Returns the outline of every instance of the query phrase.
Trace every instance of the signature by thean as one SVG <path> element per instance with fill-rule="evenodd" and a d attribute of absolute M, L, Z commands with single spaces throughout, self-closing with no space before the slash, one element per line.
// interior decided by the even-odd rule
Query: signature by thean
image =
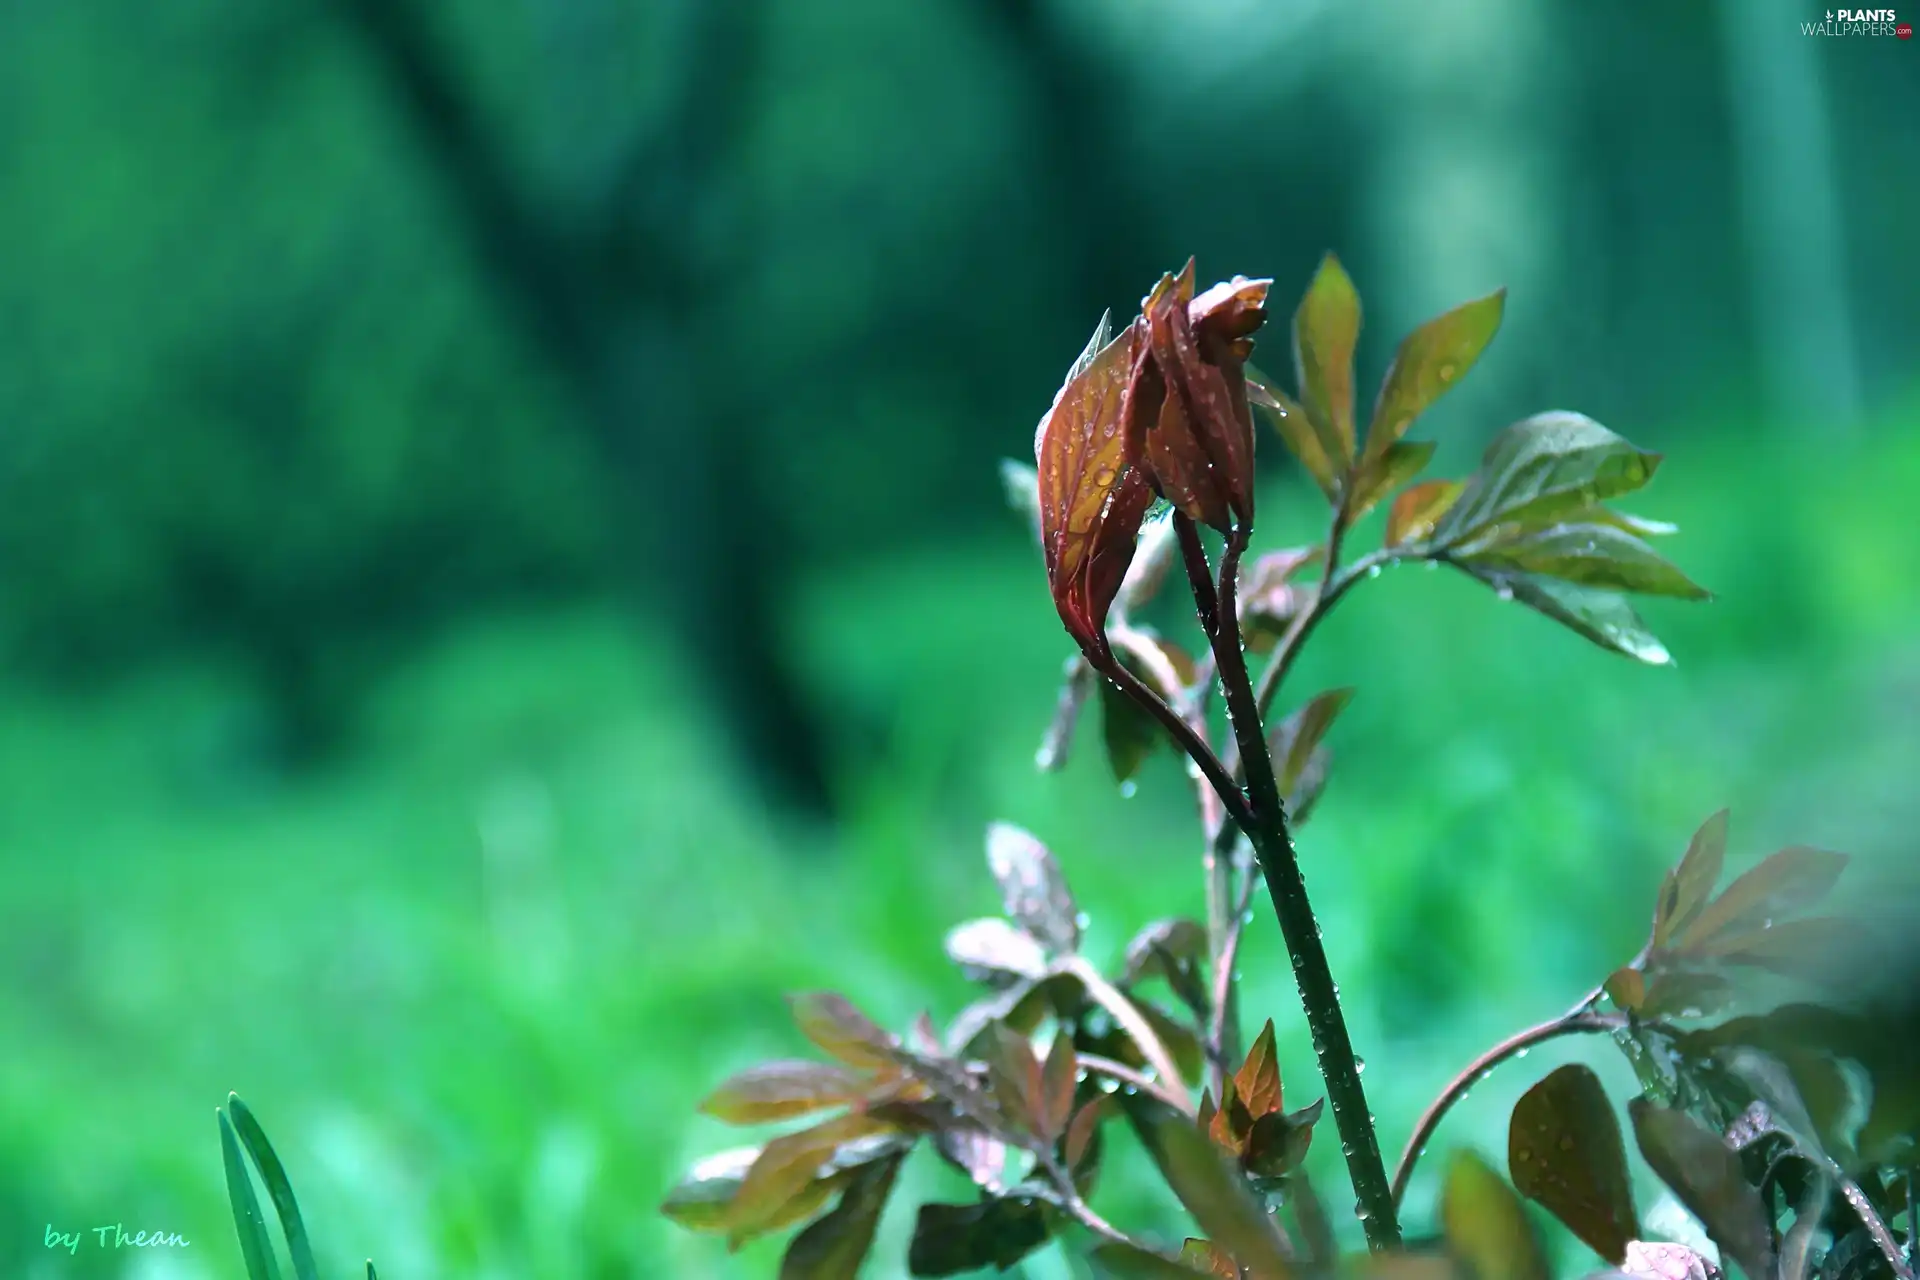
<path fill-rule="evenodd" d="M 88 1229 L 96 1236 L 99 1248 L 112 1248 L 189 1247 L 190 1241 L 178 1233 L 172 1232 L 140 1231 L 128 1232 L 120 1222 Z M 83 1239 L 83 1231 L 63 1232 L 50 1223 L 45 1228 L 44 1243 L 47 1248 L 65 1247 L 71 1255 L 76 1253 Z"/>

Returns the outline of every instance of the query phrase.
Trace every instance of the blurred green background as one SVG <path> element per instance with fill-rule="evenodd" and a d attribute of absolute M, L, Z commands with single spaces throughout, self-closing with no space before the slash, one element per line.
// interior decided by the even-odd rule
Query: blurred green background
<path fill-rule="evenodd" d="M 1325 249 L 1341 254 L 1367 303 L 1360 376 L 1370 385 L 1413 322 L 1506 283 L 1507 326 L 1475 373 L 1415 430 L 1457 475 L 1502 424 L 1550 406 L 1584 410 L 1669 461 L 1635 511 L 1683 525 L 1668 550 L 1718 600 L 1647 608 L 1679 667 L 1635 668 L 1450 574 L 1403 570 L 1366 585 L 1320 633 L 1289 693 L 1360 687 L 1332 740 L 1339 767 L 1302 848 L 1389 1152 L 1436 1088 L 1481 1044 L 1560 1009 L 1638 948 L 1658 874 L 1708 812 L 1732 805 L 1737 858 L 1796 841 L 1908 859 L 1920 813 L 1920 595 L 1911 494 L 1920 488 L 1920 52 L 1904 41 L 1803 36 L 1798 0 L 1691 5 L 1147 0 L 183 0 L 150 6 L 15 0 L 0 10 L 0 1275 L 235 1277 L 212 1108 L 236 1088 L 277 1140 L 333 1275 L 370 1254 L 399 1279 L 769 1276 L 777 1244 L 735 1256 L 660 1219 L 656 1202 L 686 1161 L 735 1140 L 691 1108 L 731 1068 L 799 1050 L 780 993 L 833 986 L 895 1024 L 967 998 L 939 937 L 994 904 L 980 849 L 988 820 L 1016 820 L 1052 843 L 1077 885 L 1100 959 L 1151 917 L 1203 909 L 1189 802 L 1166 756 L 1121 800 L 1088 736 L 1063 776 L 1031 765 L 1067 651 L 1024 523 L 1003 509 L 994 462 L 1029 454 L 1033 426 L 1095 321 L 1195 253 L 1202 279 L 1271 274 L 1283 316 Z M 1245 1008 L 1276 1017 L 1296 1103 L 1318 1086 L 1276 930 L 1262 911 L 1249 934 Z M 1313 538 L 1316 499 L 1269 435 L 1263 545 Z M 1518 1064 L 1476 1089 L 1441 1138 L 1503 1150 L 1505 1108 L 1538 1073 Z M 899 1275 L 912 1197 L 959 1191 L 930 1158 L 913 1165 L 870 1274 Z M 1109 1218 L 1166 1232 L 1179 1221 L 1143 1176 L 1123 1166 L 1104 1191 Z M 187 1235 L 183 1250 L 101 1250 L 90 1230 L 110 1223 Z M 75 1254 L 44 1247 L 46 1227 L 89 1232 Z M 1071 1274 L 1051 1253 L 1026 1266 L 1034 1280 Z"/>

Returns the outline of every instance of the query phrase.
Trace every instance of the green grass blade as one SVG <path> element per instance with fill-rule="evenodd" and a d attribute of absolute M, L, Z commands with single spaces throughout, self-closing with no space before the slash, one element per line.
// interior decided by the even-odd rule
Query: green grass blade
<path fill-rule="evenodd" d="M 367 1280 L 377 1280 L 374 1264 L 370 1259 L 367 1263 Z"/>
<path fill-rule="evenodd" d="M 217 1108 L 227 1185 L 237 1232 L 249 1280 L 280 1280 L 271 1245 L 245 1160 L 226 1112 Z"/>
<path fill-rule="evenodd" d="M 229 1094 L 228 1109 L 233 1123 L 260 1173 L 275 1207 L 287 1241 L 291 1261 L 297 1280 L 318 1280 L 318 1273 L 310 1243 L 288 1177 L 261 1126 L 237 1094 Z"/>

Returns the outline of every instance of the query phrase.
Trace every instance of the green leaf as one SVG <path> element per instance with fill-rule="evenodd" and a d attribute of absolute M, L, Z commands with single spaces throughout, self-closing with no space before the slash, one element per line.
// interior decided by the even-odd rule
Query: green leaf
<path fill-rule="evenodd" d="M 1548 1280 L 1548 1271 L 1541 1247 L 1518 1196 L 1494 1170 L 1472 1152 L 1462 1151 L 1455 1157 L 1443 1188 L 1442 1217 L 1450 1250 L 1471 1265 L 1478 1280 Z"/>
<path fill-rule="evenodd" d="M 1007 915 L 1057 955 L 1071 953 L 1078 949 L 1080 934 L 1077 909 L 1060 868 L 1047 847 L 1027 832 L 1009 823 L 995 823 L 988 829 L 987 856 L 991 872 L 1000 886 Z"/>
<path fill-rule="evenodd" d="M 1591 419 L 1576 413 L 1556 411 L 1530 417 L 1505 429 L 1491 443 L 1463 493 L 1438 524 L 1432 540 L 1442 546 L 1452 546 L 1496 524 L 1540 524 L 1646 485 L 1661 462 L 1660 455 L 1644 452 Z"/>
<path fill-rule="evenodd" d="M 1380 455 L 1363 464 L 1356 477 L 1346 516 L 1347 524 L 1354 524 L 1389 494 L 1411 481 L 1430 461 L 1438 446 L 1433 442 L 1401 442 L 1392 444 Z"/>
<path fill-rule="evenodd" d="M 1304 408 L 1281 393 L 1272 382 L 1250 365 L 1245 368 L 1250 403 L 1260 409 L 1273 425 L 1285 445 L 1330 500 L 1338 497 L 1340 465 L 1335 463 Z"/>
<path fill-rule="evenodd" d="M 1354 456 L 1354 354 L 1361 325 L 1360 299 L 1350 278 L 1332 252 L 1323 259 L 1296 312 L 1293 324 L 1293 351 L 1300 398 L 1328 456 L 1344 471 Z"/>
<path fill-rule="evenodd" d="M 1162 740 L 1163 730 L 1154 717 L 1108 680 L 1100 683 L 1103 743 L 1115 781 L 1123 785 L 1131 781 Z"/>
<path fill-rule="evenodd" d="M 839 1061 L 855 1068 L 888 1072 L 896 1070 L 896 1040 L 868 1018 L 843 996 L 829 991 L 790 994 L 788 1001 L 790 1012 L 799 1030 L 820 1049 Z"/>
<path fill-rule="evenodd" d="M 1504 287 L 1484 297 L 1463 304 L 1423 324 L 1403 340 L 1380 388 L 1367 438 L 1367 457 L 1377 460 L 1403 437 L 1414 421 L 1467 373 L 1488 345 L 1502 321 L 1506 291 Z"/>
<path fill-rule="evenodd" d="M 1468 562 L 1455 562 L 1459 567 L 1494 590 L 1503 599 L 1514 600 L 1553 619 L 1602 648 L 1651 665 L 1671 665 L 1672 656 L 1621 594 L 1526 574 L 1506 572 Z"/>
<path fill-rule="evenodd" d="M 700 1112 L 734 1125 L 758 1124 L 787 1119 L 855 1101 L 867 1092 L 868 1081 L 839 1066 L 804 1060 L 780 1060 L 760 1064 L 735 1074 L 715 1089 L 697 1108 Z"/>
<path fill-rule="evenodd" d="M 297 1280 L 317 1280 L 317 1270 L 311 1246 L 287 1175 L 262 1128 L 237 1094 L 229 1093 L 228 1112 L 239 1137 L 260 1172 L 278 1216 L 288 1245 L 289 1255 Z"/>
<path fill-rule="evenodd" d="M 1538 574 L 1588 586 L 1697 600 L 1708 599 L 1710 594 L 1638 538 L 1616 527 L 1600 523 L 1565 523 L 1507 533 L 1452 553 L 1459 560 L 1500 570 Z"/>
<path fill-rule="evenodd" d="M 1710 1238 L 1753 1280 L 1768 1280 L 1774 1270 L 1770 1220 L 1758 1191 L 1746 1181 L 1739 1156 L 1717 1135 L 1683 1112 L 1655 1106 L 1643 1098 L 1635 1098 L 1627 1104 L 1640 1148 L 1651 1168 L 1705 1227 Z"/>
<path fill-rule="evenodd" d="M 279 1274 L 271 1243 L 239 1144 L 226 1111 L 217 1109 L 228 1193 L 238 1236 L 249 1280 L 278 1280 Z"/>
<path fill-rule="evenodd" d="M 1316 696 L 1281 722 L 1270 734 L 1269 743 L 1279 788 L 1283 794 L 1292 792 L 1307 770 L 1311 756 L 1340 713 L 1351 700 L 1356 690 L 1349 687 L 1324 692 Z"/>
<path fill-rule="evenodd" d="M 909 1274 L 918 1277 L 943 1277 L 991 1267 L 1004 1271 L 1046 1242 L 1049 1232 L 1042 1209 L 1032 1200 L 1002 1197 L 971 1205 L 925 1204 L 920 1207 L 908 1255 Z"/>
<path fill-rule="evenodd" d="M 1226 1251 L 1245 1268 L 1278 1277 L 1290 1274 L 1284 1248 L 1273 1223 L 1239 1171 L 1227 1162 L 1219 1148 L 1196 1128 L 1192 1121 L 1149 1099 L 1137 1096 L 1122 1100 L 1167 1183 L 1210 1240 Z"/>
<path fill-rule="evenodd" d="M 377 1274 L 373 1262 L 369 1259 L 366 1265 L 367 1269 L 366 1274 L 366 1280 L 377 1280 Z"/>
<path fill-rule="evenodd" d="M 1195 1277 L 1218 1274 L 1210 1270 L 1197 1270 L 1183 1262 L 1172 1260 L 1130 1244 L 1114 1242 L 1100 1245 L 1091 1251 L 1088 1257 L 1097 1275 L 1112 1280 L 1191 1280 Z"/>
<path fill-rule="evenodd" d="M 1598 1077 L 1586 1066 L 1575 1064 L 1559 1068 L 1530 1088 L 1513 1107 L 1509 1129 L 1508 1171 L 1517 1190 L 1541 1204 L 1600 1256 L 1619 1266 L 1629 1242 L 1642 1235 L 1633 1200 L 1623 1140 L 1614 1112 Z"/>
<path fill-rule="evenodd" d="M 834 1210 L 807 1227 L 794 1238 L 784 1254 L 779 1274 L 780 1280 L 852 1280 L 871 1249 L 878 1222 L 896 1178 L 903 1157 L 897 1156 L 868 1166 L 853 1175 Z"/>
<path fill-rule="evenodd" d="M 946 954 L 972 978 L 983 980 L 1008 977 L 1034 979 L 1042 977 L 1047 969 L 1047 958 L 1039 942 L 1001 918 L 993 917 L 964 922 L 949 932 L 945 941 Z"/>
<path fill-rule="evenodd" d="M 1390 508 L 1383 543 L 1388 546 L 1399 546 L 1422 541 L 1431 536 L 1438 521 L 1443 517 L 1465 488 L 1466 481 L 1441 479 L 1428 481 L 1411 486 L 1399 495 Z"/>
<path fill-rule="evenodd" d="M 1657 948 L 1666 946 L 1678 931 L 1687 927 L 1707 904 L 1722 873 L 1728 833 L 1729 810 L 1723 809 L 1707 819 L 1693 836 L 1681 861 L 1667 878 L 1656 910 L 1652 944 Z"/>

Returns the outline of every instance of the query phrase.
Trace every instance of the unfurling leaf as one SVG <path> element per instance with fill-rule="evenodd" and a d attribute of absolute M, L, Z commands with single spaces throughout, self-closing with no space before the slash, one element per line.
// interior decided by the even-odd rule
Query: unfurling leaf
<path fill-rule="evenodd" d="M 1640 1011 L 1647 998 L 1647 983 L 1641 970 L 1628 966 L 1623 966 L 1612 973 L 1604 985 L 1604 990 L 1615 1006 L 1624 1011 L 1635 1012 Z"/>
<path fill-rule="evenodd" d="M 1036 838 L 1012 824 L 997 823 L 988 828 L 987 853 L 990 869 L 1001 890 L 1007 915 L 1055 954 L 1073 953 L 1079 945 L 1080 931 L 1077 910 L 1063 875 L 1051 852 Z"/>
<path fill-rule="evenodd" d="M 1293 349 L 1299 397 L 1324 451 L 1335 462 L 1337 474 L 1344 474 L 1355 455 L 1354 392 L 1354 355 L 1361 326 L 1361 302 L 1351 280 L 1333 253 L 1325 255 L 1296 312 L 1293 325 Z"/>
<path fill-rule="evenodd" d="M 1509 1173 L 1519 1192 L 1541 1204 L 1600 1256 L 1619 1266 L 1629 1243 L 1640 1235 L 1621 1132 L 1611 1105 L 1597 1076 L 1587 1067 L 1575 1064 L 1558 1068 L 1528 1090 L 1514 1106 L 1509 1127 Z"/>
<path fill-rule="evenodd" d="M 1641 1151 L 1657 1175 L 1706 1228 L 1709 1236 L 1750 1277 L 1770 1277 L 1774 1258 L 1770 1221 L 1758 1191 L 1746 1181 L 1739 1157 L 1720 1137 L 1683 1112 L 1655 1106 L 1640 1097 L 1627 1104 Z"/>
<path fill-rule="evenodd" d="M 1697 600 L 1709 599 L 1709 593 L 1686 577 L 1682 571 L 1633 535 L 1607 524 L 1575 522 L 1521 529 L 1472 544 L 1453 553 L 1459 560 L 1500 571 L 1536 574 L 1586 586 Z"/>
<path fill-rule="evenodd" d="M 1651 665 L 1670 665 L 1673 657 L 1620 594 L 1522 573 L 1509 573 L 1469 562 L 1456 562 L 1472 576 L 1489 586 L 1502 598 L 1522 603 L 1572 630 L 1602 648 Z"/>
<path fill-rule="evenodd" d="M 1319 548 L 1300 548 L 1268 553 L 1243 568 L 1236 598 L 1240 631 L 1247 648 L 1257 654 L 1271 651 L 1313 599 L 1313 587 L 1295 581 L 1307 566 L 1320 563 L 1323 556 Z"/>
<path fill-rule="evenodd" d="M 1462 1151 L 1455 1157 L 1443 1187 L 1442 1218 L 1450 1251 L 1470 1264 L 1479 1280 L 1547 1280 L 1548 1272 L 1544 1255 L 1518 1196 L 1494 1170 L 1471 1152 Z"/>
<path fill-rule="evenodd" d="M 855 1276 L 871 1249 L 877 1225 L 895 1181 L 902 1158 L 898 1156 L 865 1167 L 852 1175 L 836 1208 L 807 1227 L 791 1241 L 782 1259 L 779 1280 L 848 1280 Z"/>
<path fill-rule="evenodd" d="M 1092 1250 L 1088 1257 L 1096 1275 L 1106 1280 L 1193 1280 L 1197 1277 L 1220 1274 L 1209 1270 L 1197 1270 L 1184 1262 L 1174 1261 L 1127 1243 L 1112 1242 L 1103 1244 Z"/>
<path fill-rule="evenodd" d="M 864 1096 L 871 1084 L 867 1078 L 834 1065 L 802 1060 L 787 1060 L 764 1063 L 741 1071 L 724 1082 L 698 1106 L 699 1111 L 731 1124 L 746 1125 L 782 1120 L 849 1103 Z"/>
<path fill-rule="evenodd" d="M 1722 872 L 1727 841 L 1729 810 L 1723 809 L 1707 819 L 1693 836 L 1681 861 L 1664 883 L 1654 919 L 1653 946 L 1657 949 L 1668 945 L 1678 931 L 1690 925 L 1710 899 Z"/>
<path fill-rule="evenodd" d="M 1253 432 L 1243 365 L 1252 347 L 1251 336 L 1264 322 L 1268 281 L 1236 277 L 1195 298 L 1192 260 L 1178 277 L 1165 276 L 1144 302 L 1136 328 L 1141 334 L 1125 396 L 1122 430 L 1127 463 L 1144 473 L 1153 489 L 1187 517 L 1226 533 L 1237 523 L 1244 529 L 1253 521 Z"/>
<path fill-rule="evenodd" d="M 1324 1107 L 1325 1099 L 1316 1099 L 1312 1104 L 1293 1113 L 1274 1111 L 1258 1117 L 1251 1128 L 1241 1155 L 1241 1167 L 1267 1187 L 1299 1171 L 1310 1148 L 1314 1127 Z"/>
<path fill-rule="evenodd" d="M 1284 795 L 1293 792 L 1307 770 L 1312 754 L 1335 720 L 1354 695 L 1355 689 L 1343 688 L 1321 693 L 1290 715 L 1271 731 L 1269 743 L 1279 787 Z"/>
<path fill-rule="evenodd" d="M 1282 1089 L 1276 1053 L 1273 1020 L 1269 1018 L 1248 1052 L 1243 1064 L 1233 1079 L 1234 1090 L 1254 1120 L 1282 1109 Z"/>
<path fill-rule="evenodd" d="M 1333 460 L 1303 407 L 1288 398 L 1265 376 L 1249 367 L 1247 371 L 1250 402 L 1260 408 L 1273 425 L 1287 447 L 1329 499 L 1336 498 L 1344 465 Z"/>
<path fill-rule="evenodd" d="M 1382 385 L 1368 433 L 1366 457 L 1379 459 L 1406 434 L 1413 421 L 1459 381 L 1478 359 L 1498 329 L 1504 311 L 1505 288 L 1487 296 L 1465 303 L 1423 324 L 1403 340 Z"/>
<path fill-rule="evenodd" d="M 963 922 L 948 933 L 945 944 L 946 954 L 972 977 L 987 979 L 1023 978 L 1038 979 L 1047 971 L 1047 959 L 1041 943 L 1003 919 L 995 917 Z"/>
<path fill-rule="evenodd" d="M 1651 479 L 1660 462 L 1660 455 L 1644 452 L 1591 419 L 1576 413 L 1556 411 L 1530 417 L 1503 430 L 1487 447 L 1480 466 L 1435 529 L 1432 541 L 1443 546 L 1457 545 L 1499 524 L 1540 525 L 1641 487 Z"/>
<path fill-rule="evenodd" d="M 1003 1271 L 1046 1242 L 1049 1232 L 1041 1208 L 1029 1199 L 993 1198 L 977 1204 L 957 1205 L 930 1203 L 920 1207 L 908 1255 L 908 1270 L 915 1277 L 942 1277 L 992 1267 Z"/>
<path fill-rule="evenodd" d="M 843 996 L 828 991 L 789 995 L 788 1002 L 795 1023 L 806 1037 L 827 1054 L 853 1068 L 890 1073 L 897 1072 L 897 1040 L 865 1016 Z"/>
<path fill-rule="evenodd" d="M 1400 546 L 1424 541 L 1431 536 L 1438 521 L 1443 517 L 1465 488 L 1465 482 L 1457 480 L 1430 480 L 1409 487 L 1396 498 L 1389 511 L 1384 541 L 1386 546 Z"/>
<path fill-rule="evenodd" d="M 1051 594 L 1067 631 L 1086 654 L 1104 660 L 1110 656 L 1103 625 L 1134 555 L 1139 527 L 1152 500 L 1152 489 L 1143 473 L 1127 465 L 1121 429 L 1121 407 L 1139 336 L 1131 325 L 1110 343 L 1099 345 L 1107 327 L 1105 321 L 1039 425 L 1035 441 L 1043 551 Z"/>
<path fill-rule="evenodd" d="M 1210 1239 L 1256 1275 L 1282 1277 L 1289 1275 L 1284 1246 L 1272 1220 L 1252 1193 L 1244 1177 L 1229 1163 L 1216 1145 L 1203 1136 L 1190 1120 L 1153 1101 L 1138 1096 L 1124 1099 L 1130 1115 L 1168 1185 Z"/>
<path fill-rule="evenodd" d="M 1355 523 L 1381 501 L 1413 479 L 1430 461 L 1437 447 L 1434 442 L 1410 442 L 1400 441 L 1388 446 L 1384 452 L 1362 464 L 1357 472 L 1346 516 L 1347 524 Z"/>

